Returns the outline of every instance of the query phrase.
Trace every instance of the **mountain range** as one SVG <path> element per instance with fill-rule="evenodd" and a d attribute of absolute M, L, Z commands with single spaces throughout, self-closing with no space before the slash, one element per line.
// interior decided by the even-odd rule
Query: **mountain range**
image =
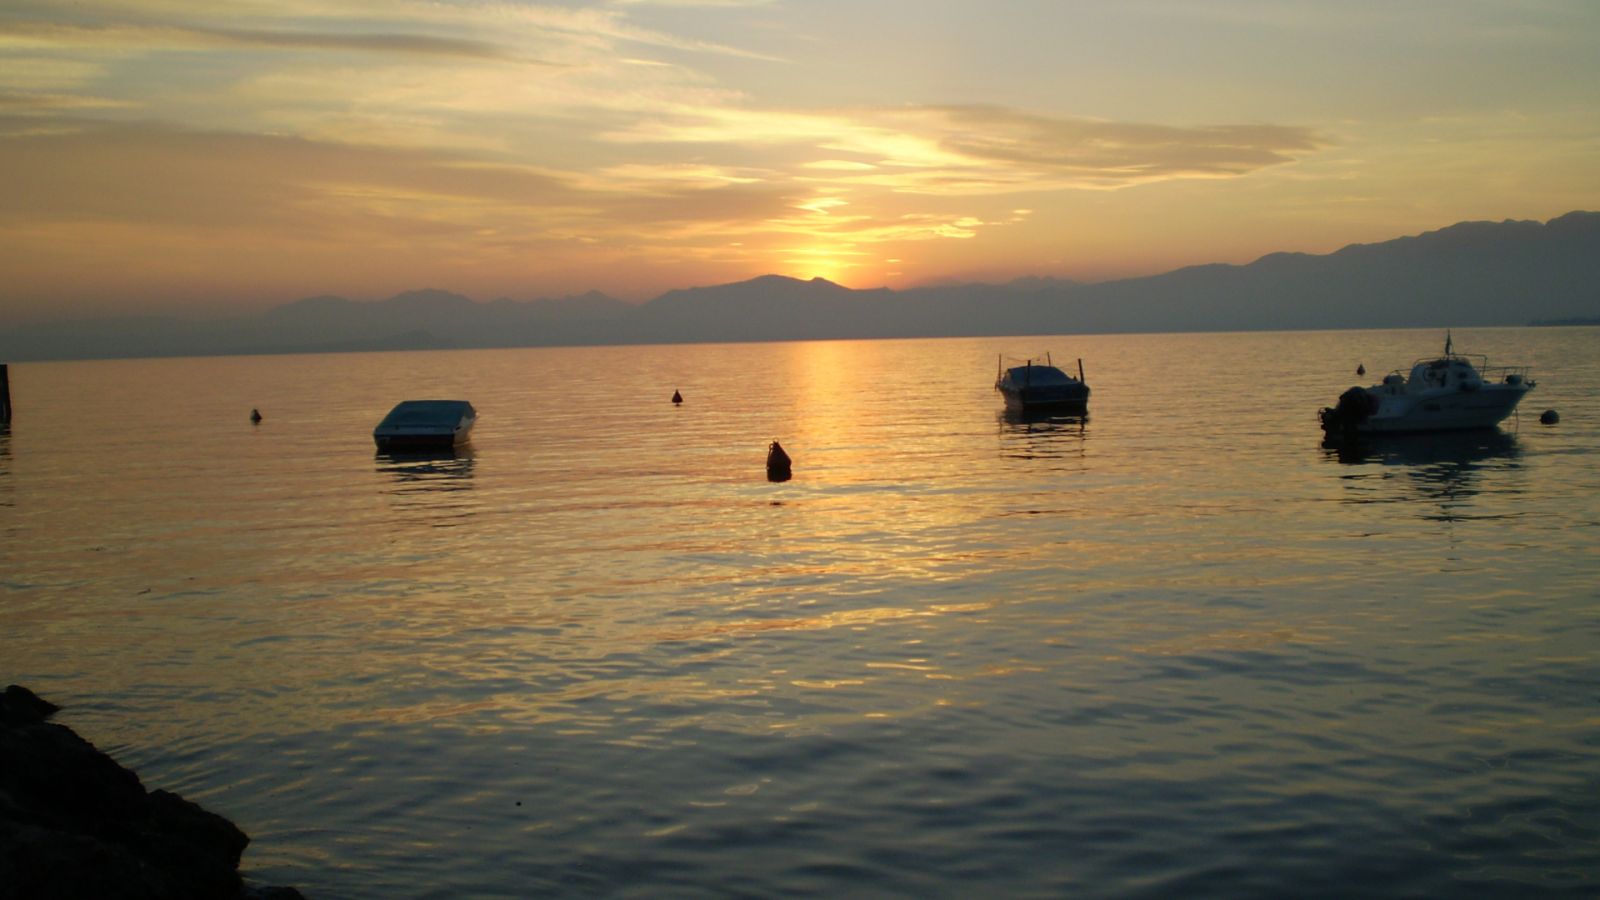
<path fill-rule="evenodd" d="M 1600 321 L 1600 212 L 1574 212 L 1546 221 L 1463 222 L 1436 231 L 1373 244 L 1351 245 L 1330 254 L 1274 253 L 1246 265 L 1201 265 L 1153 276 L 1095 283 L 1029 277 L 1005 284 L 951 284 L 902 290 L 854 290 L 820 279 L 806 281 L 772 275 L 737 283 L 671 291 L 637 306 L 596 292 L 558 299 L 477 301 L 443 290 L 418 290 L 373 303 L 319 295 L 250 316 L 210 321 L 151 316 L 32 324 L 0 333 L 0 361 L 232 354 L 572 345 L 1091 333 L 1488 326 Z"/>

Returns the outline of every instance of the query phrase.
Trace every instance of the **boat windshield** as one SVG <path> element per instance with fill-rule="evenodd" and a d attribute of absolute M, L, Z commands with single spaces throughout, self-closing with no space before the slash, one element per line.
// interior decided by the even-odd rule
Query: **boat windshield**
<path fill-rule="evenodd" d="M 442 400 L 429 400 L 425 401 L 404 401 L 391 410 L 381 423 L 379 427 L 388 426 L 442 425 L 453 427 L 465 416 L 472 414 L 473 410 L 470 403 L 464 401 Z"/>
<path fill-rule="evenodd" d="M 1008 376 L 1011 381 L 1021 384 L 1043 385 L 1075 383 L 1076 379 L 1072 378 L 1059 369 L 1052 366 L 1035 365 L 1031 366 L 1014 367 L 1008 370 Z"/>

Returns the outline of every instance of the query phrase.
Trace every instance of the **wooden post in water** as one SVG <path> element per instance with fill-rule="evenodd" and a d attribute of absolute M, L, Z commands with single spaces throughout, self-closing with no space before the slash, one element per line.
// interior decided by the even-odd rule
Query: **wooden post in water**
<path fill-rule="evenodd" d="M 12 413 L 9 390 L 8 365 L 0 362 L 0 423 L 7 423 L 11 421 Z"/>

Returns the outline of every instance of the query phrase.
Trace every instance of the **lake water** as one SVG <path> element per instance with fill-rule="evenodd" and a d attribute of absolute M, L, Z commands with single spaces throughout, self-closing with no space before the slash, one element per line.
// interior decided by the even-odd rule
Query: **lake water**
<path fill-rule="evenodd" d="M 1441 349 L 1436 331 L 1062 337 L 521 350 L 18 364 L 10 369 L 16 421 L 0 439 L 0 675 L 67 707 L 58 718 L 142 774 L 233 819 L 253 837 L 245 874 L 320 898 L 608 896 L 1594 897 L 1600 881 L 1600 328 L 1457 330 L 1455 348 L 1533 367 L 1539 387 L 1498 433 L 1395 441 L 1344 454 L 1322 447 L 1314 413 L 1344 389 Z M 1088 420 L 1014 421 L 992 387 L 997 354 L 1048 351 L 1085 369 L 1093 391 Z M 375 457 L 370 428 L 401 398 L 469 398 L 481 412 L 470 450 L 440 460 Z M 772 437 L 794 457 L 793 480 L 769 484 L 762 463 Z"/>

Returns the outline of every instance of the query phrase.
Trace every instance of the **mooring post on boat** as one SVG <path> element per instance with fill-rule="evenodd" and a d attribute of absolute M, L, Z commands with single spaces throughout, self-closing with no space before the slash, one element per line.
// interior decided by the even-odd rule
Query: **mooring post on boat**
<path fill-rule="evenodd" d="M 1081 357 L 1077 360 L 1079 375 L 1079 382 L 1085 382 L 1083 365 Z"/>
<path fill-rule="evenodd" d="M 12 416 L 12 411 L 9 387 L 8 365 L 0 362 L 0 423 L 10 423 Z"/>

